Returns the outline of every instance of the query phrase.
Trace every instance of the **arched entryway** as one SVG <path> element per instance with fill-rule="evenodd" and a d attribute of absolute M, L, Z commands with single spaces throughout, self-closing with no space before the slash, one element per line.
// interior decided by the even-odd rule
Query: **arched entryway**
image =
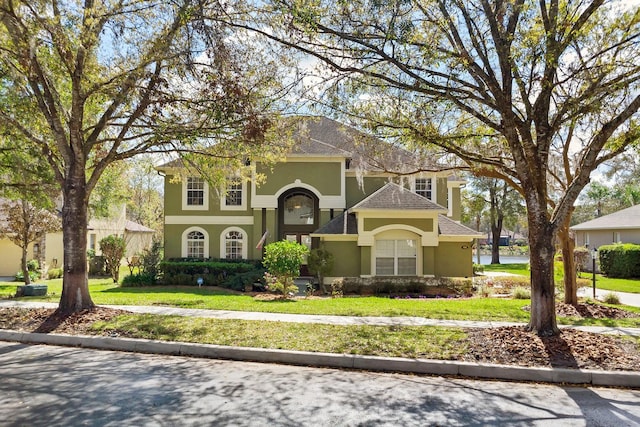
<path fill-rule="evenodd" d="M 314 231 L 319 228 L 319 201 L 317 196 L 311 191 L 301 188 L 293 188 L 283 193 L 278 200 L 278 208 L 279 240 L 283 239 L 296 242 L 304 245 L 311 249 L 312 240 L 310 234 Z M 300 273 L 307 276 L 306 266 L 305 265 Z"/>

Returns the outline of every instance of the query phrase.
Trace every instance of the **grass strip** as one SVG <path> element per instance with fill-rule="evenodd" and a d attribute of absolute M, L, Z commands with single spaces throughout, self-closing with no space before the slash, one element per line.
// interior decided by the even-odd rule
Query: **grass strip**
<path fill-rule="evenodd" d="M 122 336 L 147 339 L 235 346 L 349 354 L 415 358 L 426 358 L 452 360 L 466 353 L 466 333 L 460 328 L 396 326 L 371 326 L 365 325 L 345 326 L 261 321 L 263 322 L 223 319 L 197 318 L 187 318 L 176 316 L 143 315 L 134 314 L 119 316 L 107 322 L 97 322 L 92 325 L 92 330 L 97 333 L 116 333 Z"/>

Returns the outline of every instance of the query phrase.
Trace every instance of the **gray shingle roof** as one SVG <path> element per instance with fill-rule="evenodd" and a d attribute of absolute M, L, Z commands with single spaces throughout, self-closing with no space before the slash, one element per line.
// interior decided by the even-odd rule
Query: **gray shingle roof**
<path fill-rule="evenodd" d="M 473 230 L 451 219 L 444 215 L 438 215 L 438 227 L 439 235 L 466 236 L 473 236 L 480 237 L 484 236 L 484 234 Z"/>
<path fill-rule="evenodd" d="M 364 209 L 415 210 L 433 210 L 446 212 L 447 209 L 397 184 L 390 182 L 351 208 L 355 210 Z"/>
<path fill-rule="evenodd" d="M 140 232 L 151 233 L 155 233 L 155 230 L 152 229 L 138 223 L 129 220 L 125 220 L 125 230 L 131 232 Z"/>
<path fill-rule="evenodd" d="M 636 205 L 598 218 L 570 227 L 573 230 L 581 231 L 584 230 L 612 229 L 640 229 L 640 205 Z"/>
<path fill-rule="evenodd" d="M 336 217 L 323 226 L 316 230 L 313 234 L 348 234 L 354 235 L 358 234 L 357 227 L 357 220 L 355 214 L 352 213 L 342 213 L 342 214 Z M 345 232 L 345 214 L 346 216 L 346 233 Z"/>

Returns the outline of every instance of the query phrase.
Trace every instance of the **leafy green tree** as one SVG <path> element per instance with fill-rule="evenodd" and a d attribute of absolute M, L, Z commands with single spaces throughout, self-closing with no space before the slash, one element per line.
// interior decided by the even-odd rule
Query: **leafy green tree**
<path fill-rule="evenodd" d="M 273 14 L 264 17 L 273 25 L 261 34 L 297 49 L 327 65 L 316 87 L 326 88 L 324 103 L 371 128 L 388 130 L 389 135 L 419 146 L 435 146 L 464 160 L 479 175 L 502 179 L 520 191 L 526 202 L 531 260 L 532 306 L 528 329 L 542 335 L 558 335 L 555 313 L 555 288 L 553 270 L 554 238 L 567 221 L 575 201 L 597 167 L 620 154 L 640 136 L 637 115 L 640 104 L 640 62 L 631 59 L 640 57 L 640 15 L 635 7 L 622 9 L 622 2 L 606 4 L 603 0 L 572 2 L 557 0 L 538 2 L 524 0 L 491 2 L 487 0 L 341 1 L 272 0 Z"/>
<path fill-rule="evenodd" d="M 100 240 L 99 246 L 105 261 L 105 268 L 107 272 L 113 279 L 114 283 L 118 283 L 119 279 L 119 271 L 122 259 L 125 255 L 126 251 L 126 243 L 123 238 L 114 235 L 110 235 Z"/>
<path fill-rule="evenodd" d="M 330 274 L 333 268 L 334 262 L 334 257 L 332 253 L 325 249 L 321 248 L 315 248 L 310 251 L 307 261 L 309 270 L 311 273 L 317 275 L 321 289 L 324 289 L 324 277 Z"/>
<path fill-rule="evenodd" d="M 273 96 L 284 81 L 277 70 L 281 58 L 265 54 L 262 48 L 222 21 L 235 15 L 234 5 L 206 0 L 183 0 L 160 2 L 150 0 L 61 2 L 52 0 L 0 0 L 0 126 L 20 135 L 32 149 L 44 158 L 62 195 L 62 227 L 64 238 L 64 269 L 63 288 L 58 311 L 68 313 L 93 307 L 87 280 L 86 250 L 89 200 L 105 171 L 113 164 L 143 153 L 194 152 L 239 165 L 265 142 L 264 135 L 270 127 Z"/>
<path fill-rule="evenodd" d="M 55 213 L 39 208 L 30 203 L 26 199 L 4 204 L 2 213 L 6 218 L 6 224 L 0 224 L 0 237 L 7 238 L 21 248 L 21 263 L 20 268 L 23 274 L 25 283 L 27 285 L 31 283 L 28 265 L 28 246 L 33 243 L 42 241 L 46 233 L 60 230 L 60 221 Z"/>
<path fill-rule="evenodd" d="M 285 298 L 290 292 L 294 292 L 296 289 L 293 279 L 300 275 L 300 268 L 309 250 L 306 246 L 290 241 L 283 240 L 266 245 L 262 263 L 267 268 L 268 272 L 275 280 L 267 277 L 267 284 L 270 290 L 281 293 Z"/>

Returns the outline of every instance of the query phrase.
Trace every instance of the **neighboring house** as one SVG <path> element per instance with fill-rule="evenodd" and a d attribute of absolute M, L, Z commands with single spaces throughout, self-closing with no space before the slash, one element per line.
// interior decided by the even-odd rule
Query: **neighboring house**
<path fill-rule="evenodd" d="M 333 271 L 327 281 L 334 277 L 403 276 L 472 276 L 472 244 L 480 234 L 460 224 L 460 187 L 465 183 L 441 167 L 421 164 L 409 153 L 329 119 L 309 117 L 293 122 L 295 144 L 286 159 L 273 165 L 251 162 L 250 169 L 267 177 L 263 183 L 231 181 L 226 191 L 214 191 L 203 177 L 193 176 L 176 183 L 173 179 L 182 164 L 177 160 L 157 168 L 165 177 L 165 257 L 261 259 L 262 255 L 261 237 L 267 234 L 266 243 L 283 239 L 295 241 L 311 248 L 321 247 L 333 253 L 335 259 Z M 411 171 L 418 167 L 430 171 L 404 176 L 387 171 Z"/>
<path fill-rule="evenodd" d="M 585 246 L 591 248 L 597 248 L 601 246 L 619 242 L 640 244 L 640 205 L 637 205 L 573 226 L 569 228 L 575 233 L 577 246 Z"/>
<path fill-rule="evenodd" d="M 108 219 L 91 219 L 88 227 L 87 250 L 95 250 L 96 254 L 100 255 L 99 244 L 100 240 L 109 235 L 117 235 L 124 238 L 127 244 L 126 256 L 130 257 L 140 253 L 151 246 L 155 231 L 144 226 L 126 219 L 126 206 L 114 208 Z M 61 268 L 63 264 L 63 240 L 62 231 L 51 233 L 47 233 L 44 240 L 30 245 L 28 249 L 29 259 L 37 259 L 41 256 L 45 261 L 44 271 L 53 268 Z M 13 276 L 20 269 L 21 249 L 7 238 L 0 240 L 0 276 Z M 4 216 L 0 212 L 0 221 L 4 221 Z"/>

